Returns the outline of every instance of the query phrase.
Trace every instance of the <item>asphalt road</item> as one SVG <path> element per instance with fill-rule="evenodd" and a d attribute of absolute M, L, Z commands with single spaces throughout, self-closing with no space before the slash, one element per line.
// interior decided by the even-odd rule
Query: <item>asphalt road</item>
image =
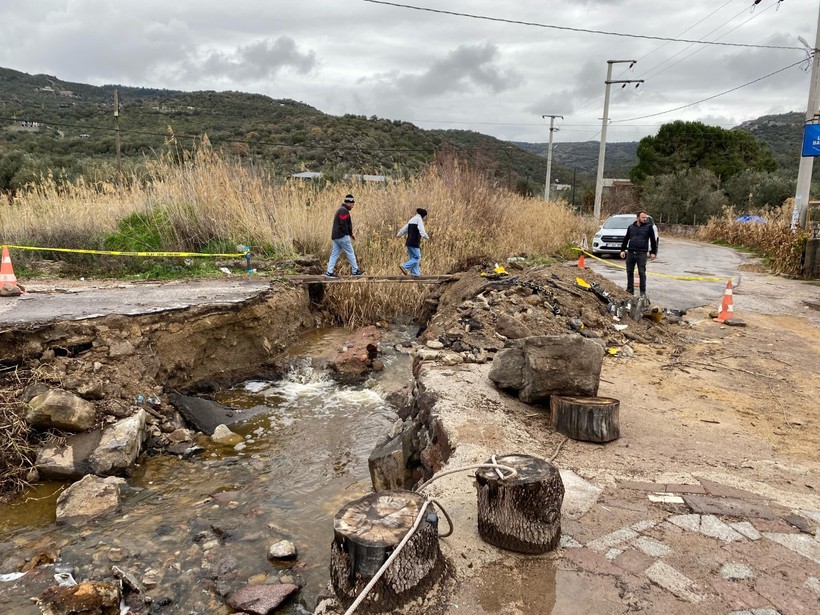
<path fill-rule="evenodd" d="M 718 308 L 730 278 L 734 287 L 742 287 L 744 278 L 738 266 L 751 262 L 751 258 L 731 248 L 677 238 L 661 237 L 657 259 L 647 264 L 647 295 L 654 305 L 685 310 L 711 304 Z M 595 259 L 587 256 L 584 263 L 597 273 L 617 283 L 620 287 L 626 288 L 625 261 L 618 258 Z M 720 278 L 720 281 L 684 280 L 665 276 Z M 636 295 L 640 285 L 635 282 Z"/>

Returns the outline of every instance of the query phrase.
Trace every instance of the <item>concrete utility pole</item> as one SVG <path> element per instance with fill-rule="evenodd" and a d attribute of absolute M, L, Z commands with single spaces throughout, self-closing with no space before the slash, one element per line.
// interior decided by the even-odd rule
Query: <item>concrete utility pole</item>
<path fill-rule="evenodd" d="M 549 197 L 551 177 L 552 152 L 553 144 L 553 132 L 560 130 L 554 127 L 554 121 L 556 117 L 563 119 L 563 116 L 557 115 L 544 114 L 541 118 L 550 118 L 548 151 L 546 176 L 544 196 L 544 199 L 548 201 Z"/>
<path fill-rule="evenodd" d="M 610 92 L 610 85 L 614 83 L 620 83 L 625 85 L 631 83 L 637 83 L 637 87 L 645 80 L 612 80 L 612 68 L 614 64 L 623 63 L 629 63 L 631 68 L 636 62 L 636 60 L 607 60 L 607 74 L 605 82 L 605 95 L 598 163 L 594 207 L 594 216 L 596 220 L 600 220 L 605 159 L 606 139 L 607 130 Z"/>
<path fill-rule="evenodd" d="M 796 192 L 791 224 L 791 230 L 804 227 L 806 223 L 814 157 L 805 156 L 800 158 Z M 818 21 L 815 45 L 812 51 L 813 55 L 810 87 L 806 115 L 806 123 L 813 121 L 818 110 L 818 105 L 820 101 L 820 51 L 820 14 L 818 14 Z"/>
<path fill-rule="evenodd" d="M 121 146 L 120 139 L 119 116 L 119 106 L 118 89 L 114 89 L 114 106 L 115 128 L 115 138 L 116 158 L 118 182 L 121 180 Z"/>

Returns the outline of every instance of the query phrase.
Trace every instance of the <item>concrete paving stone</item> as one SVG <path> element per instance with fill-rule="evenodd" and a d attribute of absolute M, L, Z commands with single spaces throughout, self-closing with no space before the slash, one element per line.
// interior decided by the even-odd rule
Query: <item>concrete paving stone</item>
<path fill-rule="evenodd" d="M 570 536 L 563 534 L 562 533 L 559 546 L 566 549 L 571 548 L 580 548 L 583 546 L 579 542 Z"/>
<path fill-rule="evenodd" d="M 755 542 L 747 541 L 722 544 L 720 551 L 722 552 L 723 562 L 743 562 L 752 566 L 760 573 L 772 574 L 776 570 L 782 567 L 788 567 L 794 569 L 806 569 L 806 575 L 811 574 L 815 576 L 820 576 L 820 570 L 816 575 L 811 569 L 814 565 L 806 560 L 803 556 L 775 542 L 763 539 Z"/>
<path fill-rule="evenodd" d="M 650 493 L 647 497 L 651 502 L 655 503 L 678 504 L 684 504 L 684 499 L 680 496 L 669 493 Z"/>
<path fill-rule="evenodd" d="M 648 519 L 637 522 L 630 526 L 634 531 L 641 533 L 646 531 L 656 526 L 658 522 Z"/>
<path fill-rule="evenodd" d="M 809 576 L 803 586 L 812 591 L 820 597 L 820 581 L 817 577 Z"/>
<path fill-rule="evenodd" d="M 570 518 L 579 518 L 589 511 L 601 495 L 602 489 L 587 481 L 571 470 L 562 469 L 559 471 L 565 490 L 564 499 L 562 505 L 562 514 Z"/>
<path fill-rule="evenodd" d="M 746 521 L 736 522 L 728 523 L 729 526 L 747 538 L 753 541 L 761 539 L 762 535 L 750 522 Z"/>
<path fill-rule="evenodd" d="M 759 532 L 784 533 L 792 533 L 797 534 L 801 532 L 798 529 L 779 518 L 771 519 L 761 519 L 756 518 L 748 520 Z"/>
<path fill-rule="evenodd" d="M 701 485 L 679 484 L 667 484 L 665 490 L 666 492 L 680 494 L 705 494 L 706 492 L 705 488 Z"/>
<path fill-rule="evenodd" d="M 813 537 L 803 534 L 791 534 L 769 533 L 764 532 L 763 536 L 813 561 L 817 564 L 820 564 L 820 541 L 815 540 Z"/>
<path fill-rule="evenodd" d="M 598 503 L 604 504 L 608 507 L 613 508 L 618 508 L 635 512 L 645 515 L 649 512 L 649 507 L 642 499 L 640 502 L 624 500 L 625 499 L 607 499 L 604 501 Z"/>
<path fill-rule="evenodd" d="M 769 507 L 760 502 L 750 502 L 745 500 L 720 497 L 703 496 L 694 494 L 687 494 L 682 496 L 685 502 L 695 513 L 748 518 L 752 517 L 756 518 L 775 519 L 776 516 Z"/>
<path fill-rule="evenodd" d="M 612 562 L 617 566 L 635 575 L 643 575 L 646 569 L 653 564 L 655 560 L 644 553 L 634 548 L 628 548 Z"/>
<path fill-rule="evenodd" d="M 758 609 L 754 609 L 751 611 L 752 615 L 783 615 L 775 609 L 771 608 L 760 608 Z"/>
<path fill-rule="evenodd" d="M 667 545 L 650 537 L 642 536 L 633 541 L 632 545 L 639 550 L 649 556 L 654 557 L 662 557 L 672 552 L 672 549 Z"/>
<path fill-rule="evenodd" d="M 754 571 L 749 565 L 738 563 L 725 563 L 720 570 L 720 575 L 727 580 L 741 580 L 753 578 L 755 575 Z"/>
<path fill-rule="evenodd" d="M 816 615 L 820 609 L 820 602 L 814 594 L 799 586 L 794 586 L 789 579 L 785 579 L 780 575 L 766 575 L 756 579 L 753 586 L 756 592 L 765 598 L 783 615 Z"/>
<path fill-rule="evenodd" d="M 770 603 L 751 588 L 749 584 L 735 581 L 731 581 L 721 578 L 714 578 L 711 582 L 713 588 L 722 599 L 729 604 L 731 609 L 751 609 L 747 612 L 754 608 L 770 607 Z"/>
<path fill-rule="evenodd" d="M 607 575 L 618 576 L 624 573 L 623 571 L 604 558 L 601 554 L 597 553 L 586 548 L 575 549 L 567 550 L 564 555 L 564 560 L 576 569 L 599 575 Z"/>
<path fill-rule="evenodd" d="M 677 515 L 669 517 L 667 521 L 684 530 L 695 532 L 699 532 L 701 519 L 699 514 L 689 514 L 687 515 Z"/>
<path fill-rule="evenodd" d="M 657 561 L 645 571 L 645 575 L 654 583 L 665 589 L 680 599 L 692 603 L 697 603 L 703 600 L 703 596 L 691 591 L 693 583 L 690 579 L 662 561 Z"/>
<path fill-rule="evenodd" d="M 735 488 L 703 478 L 699 478 L 698 480 L 708 493 L 713 496 L 728 498 L 734 498 L 746 500 L 764 500 L 764 497 L 752 492 Z"/>
<path fill-rule="evenodd" d="M 737 532 L 717 517 L 712 515 L 701 515 L 701 525 L 699 531 L 704 535 L 716 538 L 724 542 L 729 542 L 745 540 L 743 535 Z"/>
<path fill-rule="evenodd" d="M 808 534 L 814 534 L 814 527 L 804 518 L 801 516 L 792 514 L 788 515 L 781 516 L 782 519 L 794 527 L 798 529 L 802 532 Z"/>
<path fill-rule="evenodd" d="M 610 561 L 611 561 L 618 557 L 624 551 L 621 549 L 615 548 L 611 548 L 605 555 L 605 558 Z"/>
<path fill-rule="evenodd" d="M 632 481 L 623 481 L 618 483 L 620 488 L 644 491 L 651 492 L 664 492 L 667 485 L 663 484 L 644 482 Z"/>
<path fill-rule="evenodd" d="M 629 528 L 623 528 L 586 543 L 588 548 L 599 552 L 603 552 L 615 546 L 635 539 L 640 534 Z"/>
<path fill-rule="evenodd" d="M 810 510 L 803 509 L 798 512 L 802 515 L 813 521 L 816 525 L 820 526 L 820 511 Z"/>

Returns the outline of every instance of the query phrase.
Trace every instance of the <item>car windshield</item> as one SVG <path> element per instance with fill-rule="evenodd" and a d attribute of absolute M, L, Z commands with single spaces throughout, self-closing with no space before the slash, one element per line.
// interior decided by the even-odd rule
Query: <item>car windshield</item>
<path fill-rule="evenodd" d="M 630 216 L 625 217 L 612 217 L 606 220 L 602 227 L 602 228 L 607 229 L 624 229 L 629 227 L 635 220 L 635 218 Z"/>

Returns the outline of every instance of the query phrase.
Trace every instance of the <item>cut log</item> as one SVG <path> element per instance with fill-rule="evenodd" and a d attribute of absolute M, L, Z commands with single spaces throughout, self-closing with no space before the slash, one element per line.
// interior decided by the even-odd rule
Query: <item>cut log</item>
<path fill-rule="evenodd" d="M 557 431 L 575 440 L 594 442 L 608 442 L 619 438 L 619 401 L 615 399 L 602 397 L 566 396 L 552 396 L 550 402 L 552 427 Z"/>
<path fill-rule="evenodd" d="M 557 468 L 545 460 L 532 456 L 514 454 L 496 458 L 497 463 L 515 468 L 518 473 L 515 477 L 503 481 L 494 469 L 483 469 L 476 472 L 476 479 L 478 495 L 478 531 L 483 540 L 493 545 L 516 552 L 532 554 L 544 553 L 559 546 L 561 510 L 564 493 L 564 486 Z"/>
<path fill-rule="evenodd" d="M 415 492 L 400 490 L 394 490 L 370 494 L 345 505 L 334 518 L 334 540 L 331 547 L 331 582 L 335 593 L 346 608 L 355 600 L 367 584 L 376 574 L 413 525 L 425 501 L 425 497 Z M 389 612 L 423 595 L 438 579 L 444 569 L 444 562 L 440 551 L 438 532 L 438 517 L 431 504 L 426 510 L 418 528 L 357 609 L 357 612 L 370 613 Z"/>

